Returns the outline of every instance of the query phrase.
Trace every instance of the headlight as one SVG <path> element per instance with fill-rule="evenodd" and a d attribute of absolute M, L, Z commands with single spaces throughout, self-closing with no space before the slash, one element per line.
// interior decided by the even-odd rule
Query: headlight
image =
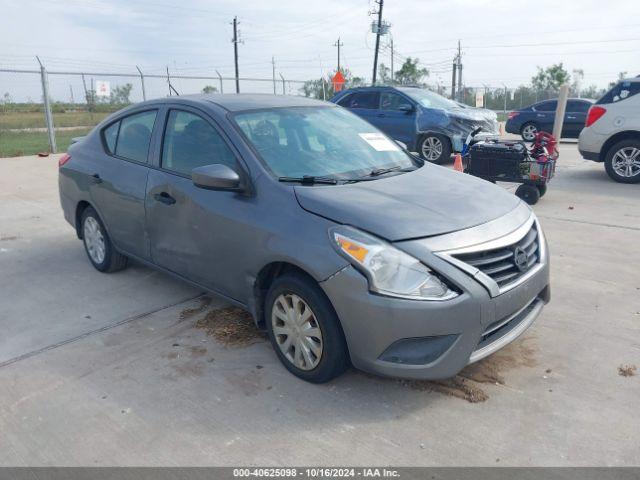
<path fill-rule="evenodd" d="M 455 297 L 459 294 L 448 288 L 446 284 L 439 279 L 436 274 L 418 260 L 387 243 L 377 238 L 350 227 L 339 226 L 330 229 L 330 235 L 333 245 L 339 253 L 346 258 L 368 278 L 370 290 L 383 295 L 420 300 L 447 300 Z"/>

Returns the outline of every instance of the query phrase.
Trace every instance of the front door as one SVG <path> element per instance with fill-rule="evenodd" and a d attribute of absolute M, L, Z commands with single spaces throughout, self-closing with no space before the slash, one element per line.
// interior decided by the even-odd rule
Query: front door
<path fill-rule="evenodd" d="M 239 193 L 207 190 L 195 187 L 191 179 L 191 169 L 210 164 L 224 164 L 238 171 L 236 157 L 221 134 L 209 119 L 193 109 L 169 109 L 160 157 L 160 169 L 151 170 L 148 177 L 146 197 L 147 215 L 147 225 L 151 246 L 151 255 L 153 262 L 190 280 L 229 296 L 234 296 L 224 279 L 233 261 L 234 236 L 238 234 L 238 219 L 242 217 L 241 209 L 246 209 L 245 200 Z"/>
<path fill-rule="evenodd" d="M 392 92 L 381 92 L 380 97 L 380 106 L 376 113 L 376 126 L 391 137 L 404 143 L 408 146 L 413 146 L 416 129 L 416 112 L 415 108 L 407 98 L 399 94 Z"/>
<path fill-rule="evenodd" d="M 577 138 L 584 127 L 588 110 L 591 105 L 590 102 L 582 100 L 569 100 L 567 104 L 563 128 L 563 136 L 571 138 Z"/>

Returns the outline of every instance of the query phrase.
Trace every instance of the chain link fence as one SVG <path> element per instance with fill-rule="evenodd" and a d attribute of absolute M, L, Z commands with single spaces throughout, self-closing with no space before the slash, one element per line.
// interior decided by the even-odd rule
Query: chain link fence
<path fill-rule="evenodd" d="M 42 67 L 40 70 L 0 69 L 0 157 L 26 155 L 45 152 L 65 151 L 73 138 L 84 135 L 107 116 L 129 104 L 149 99 L 178 95 L 203 93 L 236 93 L 236 78 L 219 75 L 211 76 L 160 74 L 146 74 L 140 71 L 128 73 L 48 71 Z M 241 93 L 260 93 L 282 95 L 302 95 L 303 80 L 289 80 L 279 75 L 274 78 L 240 78 L 238 83 Z"/>

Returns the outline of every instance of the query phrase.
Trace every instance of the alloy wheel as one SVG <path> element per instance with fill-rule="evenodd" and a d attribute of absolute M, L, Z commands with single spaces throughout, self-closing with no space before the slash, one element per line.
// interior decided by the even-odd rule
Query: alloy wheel
<path fill-rule="evenodd" d="M 102 264 L 105 258 L 105 250 L 106 252 L 105 241 L 100 226 L 95 218 L 89 215 L 85 220 L 83 228 L 83 236 L 86 247 L 90 257 L 97 264 Z"/>
<path fill-rule="evenodd" d="M 622 177 L 631 178 L 640 174 L 640 149 L 633 147 L 624 147 L 615 153 L 612 159 L 612 167 L 616 174 Z"/>
<path fill-rule="evenodd" d="M 273 303 L 271 319 L 273 334 L 279 349 L 288 361 L 301 370 L 312 370 L 318 365 L 322 357 L 323 349 L 323 340 L 321 330 L 314 313 L 307 303 L 297 295 L 289 293 L 279 295 Z"/>
<path fill-rule="evenodd" d="M 443 150 L 443 145 L 441 140 L 436 137 L 426 137 L 422 144 L 422 154 L 423 158 L 429 161 L 434 161 L 440 158 L 442 154 Z"/>
<path fill-rule="evenodd" d="M 531 125 L 526 125 L 522 130 L 522 136 L 525 140 L 529 141 L 533 141 L 537 132 L 538 131 L 536 126 L 529 124 Z"/>

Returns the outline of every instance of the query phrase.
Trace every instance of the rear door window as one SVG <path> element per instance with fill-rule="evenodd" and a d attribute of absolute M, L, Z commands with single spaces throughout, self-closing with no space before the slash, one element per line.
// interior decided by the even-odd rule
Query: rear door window
<path fill-rule="evenodd" d="M 106 147 L 109 153 L 115 154 L 116 143 L 119 129 L 120 125 L 120 121 L 114 123 L 110 126 L 103 130 L 103 136 Z"/>
<path fill-rule="evenodd" d="M 122 119 L 117 139 L 115 150 L 116 155 L 121 157 L 139 162 L 146 163 L 147 161 L 151 138 L 157 114 L 157 110 L 153 110 L 131 115 Z"/>
<path fill-rule="evenodd" d="M 346 106 L 350 108 L 377 109 L 378 107 L 378 100 L 379 96 L 378 92 L 358 92 L 353 94 L 349 97 L 350 99 Z"/>
<path fill-rule="evenodd" d="M 549 101 L 543 102 L 535 106 L 535 110 L 541 112 L 548 112 L 555 111 L 557 107 L 557 102 L 558 101 L 554 100 L 553 101 Z"/>

